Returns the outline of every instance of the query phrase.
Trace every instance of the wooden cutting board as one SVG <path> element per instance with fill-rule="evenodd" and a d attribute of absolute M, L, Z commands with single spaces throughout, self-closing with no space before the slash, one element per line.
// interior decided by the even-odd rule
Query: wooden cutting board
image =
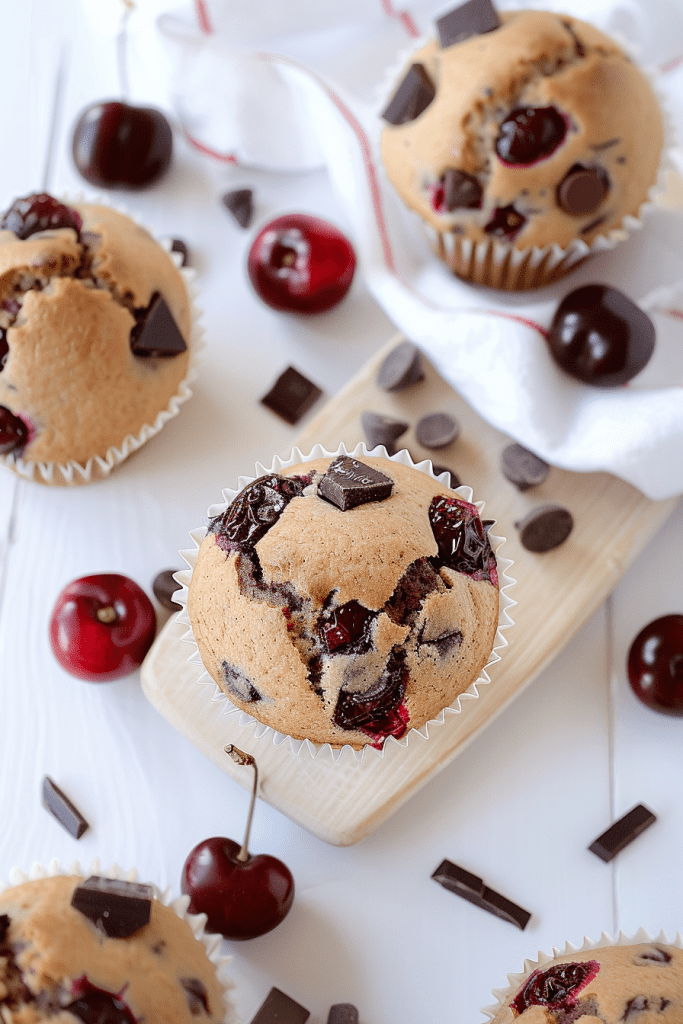
<path fill-rule="evenodd" d="M 378 411 L 412 424 L 400 441 L 417 461 L 427 457 L 453 470 L 486 504 L 485 517 L 496 518 L 495 532 L 507 538 L 501 553 L 515 561 L 509 573 L 518 581 L 509 594 L 518 602 L 510 611 L 515 624 L 506 633 L 509 645 L 491 671 L 491 682 L 456 715 L 448 715 L 444 724 L 431 728 L 428 741 L 412 733 L 407 747 L 387 743 L 383 757 L 370 750 L 361 762 L 346 754 L 335 763 L 329 756 L 312 757 L 305 749 L 294 755 L 287 741 L 277 746 L 239 723 L 240 714 L 225 714 L 226 700 L 210 701 L 216 689 L 214 683 L 198 684 L 201 667 L 187 660 L 193 647 L 180 639 L 186 628 L 172 617 L 158 636 L 141 670 L 144 694 L 166 719 L 231 777 L 249 789 L 252 777 L 224 755 L 223 748 L 229 741 L 258 755 L 261 797 L 321 839 L 335 845 L 351 845 L 366 837 L 447 764 L 517 695 L 566 644 L 612 590 L 622 574 L 673 511 L 677 499 L 653 503 L 628 484 L 607 474 L 579 474 L 553 468 L 544 484 L 521 494 L 499 471 L 500 452 L 511 440 L 484 422 L 425 360 L 425 380 L 393 395 L 376 388 L 376 369 L 401 336 L 393 338 L 305 428 L 297 443 L 305 454 L 317 441 L 332 451 L 343 441 L 349 449 L 364 439 L 359 417 L 364 410 Z M 515 524 L 534 506 L 552 501 L 567 506 L 576 521 L 570 537 L 561 547 L 541 555 L 531 554 L 520 545 Z M 417 444 L 413 427 L 421 416 L 433 411 L 449 411 L 462 424 L 460 437 L 446 448 L 432 453 Z"/>

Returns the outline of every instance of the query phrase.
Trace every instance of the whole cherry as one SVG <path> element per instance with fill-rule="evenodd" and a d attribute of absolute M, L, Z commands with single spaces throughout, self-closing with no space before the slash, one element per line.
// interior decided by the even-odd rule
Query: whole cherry
<path fill-rule="evenodd" d="M 633 641 L 628 654 L 627 666 L 629 682 L 636 696 L 651 709 L 674 716 L 683 716 L 683 614 L 670 614 L 652 621 L 643 628 Z"/>
<path fill-rule="evenodd" d="M 140 666 L 154 639 L 156 628 L 156 617 L 152 603 L 144 592 L 134 581 L 123 575 L 109 573 L 86 576 L 72 581 L 59 594 L 50 618 L 49 631 L 53 653 L 64 669 L 76 677 L 93 682 L 109 682 L 128 675 Z"/>
<path fill-rule="evenodd" d="M 143 188 L 158 180 L 168 169 L 172 156 L 172 129 L 165 115 L 157 108 L 137 106 L 120 101 L 103 101 L 89 106 L 81 114 L 74 128 L 72 143 L 72 152 L 75 165 L 80 174 L 93 185 L 106 188 L 118 187 Z"/>
<path fill-rule="evenodd" d="M 247 268 L 252 285 L 261 299 L 275 310 L 311 314 L 329 310 L 345 296 L 351 286 L 356 264 L 354 251 L 348 239 L 333 225 L 319 218 L 303 214 L 290 214 L 274 219 L 261 230 L 251 246 L 248 256 Z"/>
<path fill-rule="evenodd" d="M 261 936 L 279 925 L 290 910 L 294 896 L 294 880 L 287 866 L 276 858 L 266 854 L 254 856 L 248 852 L 248 843 L 258 784 L 258 772 L 256 762 L 252 756 L 229 744 L 223 749 L 237 763 L 254 767 L 254 781 L 244 840 L 241 846 L 230 838 L 214 837 L 200 842 L 189 854 L 182 869 L 181 890 L 190 896 L 189 912 L 207 914 L 207 930 L 233 940 L 244 940 Z"/>

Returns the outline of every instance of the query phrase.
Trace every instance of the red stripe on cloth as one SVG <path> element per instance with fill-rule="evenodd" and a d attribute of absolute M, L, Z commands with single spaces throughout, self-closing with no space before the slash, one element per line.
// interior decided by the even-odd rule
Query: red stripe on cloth
<path fill-rule="evenodd" d="M 420 33 L 411 15 L 406 11 L 397 11 L 394 6 L 391 0 L 381 0 L 383 10 L 386 15 L 399 21 L 403 26 L 407 34 L 412 38 L 416 38 Z"/>
<path fill-rule="evenodd" d="M 209 15 L 207 0 L 195 0 L 195 12 L 198 24 L 201 32 L 206 35 L 211 35 L 215 32 Z"/>
<path fill-rule="evenodd" d="M 674 58 L 673 58 L 661 65 L 660 64 L 659 71 L 662 73 L 666 73 L 671 71 L 675 69 L 683 63 L 683 55 L 680 55 Z"/>
<path fill-rule="evenodd" d="M 237 158 L 232 154 L 221 153 L 198 140 L 185 131 L 183 133 L 187 141 L 191 146 L 204 155 L 208 156 L 221 162 L 235 165 L 239 164 Z"/>

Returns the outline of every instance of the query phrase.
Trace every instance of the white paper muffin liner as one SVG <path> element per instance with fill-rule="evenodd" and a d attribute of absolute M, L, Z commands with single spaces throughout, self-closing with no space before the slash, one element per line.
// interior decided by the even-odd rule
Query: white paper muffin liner
<path fill-rule="evenodd" d="M 583 943 L 577 946 L 567 941 L 564 948 L 553 947 L 553 953 L 549 954 L 539 951 L 537 960 L 526 959 L 521 973 L 507 975 L 508 984 L 505 988 L 492 990 L 492 995 L 497 999 L 495 1003 L 483 1008 L 482 1012 L 491 1020 L 499 1013 L 508 998 L 515 995 L 525 980 L 537 969 L 547 966 L 556 958 L 612 946 L 623 946 L 654 943 L 677 947 L 683 950 L 683 935 L 678 931 L 673 939 L 669 939 L 663 931 L 653 937 L 642 927 L 632 937 L 622 932 L 615 938 L 604 931 L 596 941 L 584 935 Z"/>
<path fill-rule="evenodd" d="M 128 217 L 135 223 L 146 230 L 168 254 L 183 278 L 188 295 L 191 317 L 191 327 L 188 345 L 190 355 L 187 372 L 165 409 L 160 411 L 152 424 L 145 424 L 136 435 L 128 434 L 119 445 L 111 446 L 103 456 L 96 455 L 87 460 L 85 464 L 72 460 L 65 462 L 45 462 L 15 458 L 11 452 L 0 456 L 0 465 L 6 466 L 22 478 L 48 485 L 57 486 L 85 484 L 106 478 L 121 463 L 161 430 L 168 421 L 177 415 L 181 407 L 192 395 L 191 384 L 197 376 L 198 355 L 205 346 L 204 330 L 200 322 L 201 310 L 196 306 L 197 289 L 194 284 L 195 272 L 193 268 L 182 267 L 182 254 L 171 251 L 172 239 L 158 236 L 147 226 L 136 221 L 126 208 L 100 196 L 86 196 L 81 193 L 77 195 L 55 197 L 65 204 L 87 203 L 107 206 Z"/>
<path fill-rule="evenodd" d="M 164 905 L 173 909 L 177 916 L 188 923 L 196 939 L 203 943 L 208 958 L 214 967 L 217 979 L 222 987 L 225 1010 L 223 1024 L 238 1024 L 238 1018 L 229 993 L 234 984 L 227 969 L 233 957 L 224 955 L 221 951 L 221 935 L 205 933 L 206 914 L 191 915 L 186 911 L 191 898 L 185 895 L 177 898 L 172 897 L 170 888 L 162 891 L 151 882 L 154 898 Z M 10 869 L 8 882 L 0 881 L 0 893 L 26 882 L 50 877 L 76 875 L 86 878 L 92 875 L 131 882 L 139 880 L 136 868 L 125 871 L 115 864 L 108 869 L 102 869 L 98 859 L 94 859 L 87 870 L 83 870 L 77 861 L 68 869 L 63 869 L 56 859 L 49 862 L 47 867 L 36 861 L 27 872 L 15 866 Z"/>
<path fill-rule="evenodd" d="M 362 761 L 366 755 L 383 757 L 390 744 L 407 748 L 409 744 L 429 739 L 429 728 L 444 724 L 448 715 L 463 713 L 468 703 L 479 697 L 479 688 L 492 682 L 488 671 L 501 659 L 500 651 L 509 645 L 503 632 L 514 624 L 509 611 L 517 603 L 506 591 L 517 582 L 508 572 L 514 562 L 498 554 L 506 539 L 489 531 L 490 542 L 497 559 L 499 582 L 499 613 L 498 626 L 489 660 L 476 680 L 448 706 L 419 728 L 411 728 L 399 739 L 389 735 L 379 749 L 369 743 L 359 750 L 349 745 L 338 747 L 293 738 L 257 721 L 254 717 L 234 705 L 205 669 L 192 630 L 187 610 L 188 589 L 200 546 L 207 532 L 207 526 L 190 532 L 195 547 L 178 552 L 190 569 L 177 572 L 174 577 L 183 589 L 174 594 L 174 599 L 184 607 L 177 614 L 177 621 L 189 627 L 181 638 L 192 645 L 193 649 L 187 660 L 197 665 L 198 683 L 214 687 L 213 701 L 225 701 L 225 714 L 239 714 L 239 725 L 249 731 L 248 744 L 251 753 L 255 753 L 254 741 L 278 745 L 288 742 L 290 751 L 295 755 L 322 756 L 338 763 L 345 757 Z M 223 488 L 223 503 L 210 506 L 207 517 L 213 518 L 223 512 L 242 489 L 259 476 L 318 459 L 348 455 L 361 459 L 366 456 L 382 457 L 416 469 L 433 477 L 448 486 L 449 473 L 434 474 L 430 459 L 415 463 L 406 449 L 389 456 L 384 445 L 370 449 L 362 442 L 349 452 L 343 443 L 332 453 L 317 443 L 307 456 L 295 447 L 287 460 L 276 457 L 268 469 L 257 462 L 255 477 L 239 476 L 237 489 Z M 453 492 L 483 511 L 484 501 L 473 501 L 471 487 L 461 486 Z"/>

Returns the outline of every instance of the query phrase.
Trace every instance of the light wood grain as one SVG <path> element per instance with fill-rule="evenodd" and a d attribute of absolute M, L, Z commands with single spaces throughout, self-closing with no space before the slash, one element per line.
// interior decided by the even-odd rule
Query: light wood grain
<path fill-rule="evenodd" d="M 519 581 L 511 592 L 518 604 L 510 611 L 516 624 L 506 633 L 511 644 L 491 671 L 492 682 L 457 715 L 448 715 L 444 724 L 431 728 L 428 741 L 412 733 L 408 746 L 388 745 L 382 758 L 371 752 L 360 762 L 350 756 L 335 763 L 323 756 L 294 755 L 286 742 L 279 746 L 257 740 L 262 798 L 325 841 L 337 845 L 352 845 L 368 835 L 453 758 L 516 696 L 567 643 L 611 591 L 629 565 L 672 512 L 677 501 L 651 502 L 629 485 L 607 474 L 577 474 L 553 468 L 546 483 L 523 494 L 500 475 L 499 454 L 510 440 L 484 422 L 428 364 L 424 381 L 395 395 L 380 391 L 374 384 L 378 365 L 399 339 L 394 337 L 304 430 L 297 444 L 306 453 L 317 441 L 332 450 L 343 440 L 351 448 L 361 439 L 360 414 L 368 408 L 409 421 L 412 429 L 401 439 L 416 461 L 429 457 L 450 468 L 486 502 L 486 516 L 497 519 L 496 532 L 508 538 L 502 553 L 515 561 L 511 573 Z M 161 633 L 143 666 L 142 681 L 147 698 L 173 725 L 242 786 L 251 783 L 223 752 L 225 743 L 247 744 L 254 731 L 239 725 L 239 715 L 225 715 L 225 701 L 211 702 L 214 684 L 197 684 L 200 668 L 187 660 L 192 649 L 180 639 L 186 628 L 172 618 Z M 515 525 L 531 507 L 552 501 L 568 506 L 575 518 L 574 530 L 564 545 L 541 556 L 528 553 L 519 542 Z M 417 443 L 413 427 L 421 416 L 430 411 L 448 411 L 457 417 L 462 428 L 460 437 L 447 448 L 432 454 Z"/>

